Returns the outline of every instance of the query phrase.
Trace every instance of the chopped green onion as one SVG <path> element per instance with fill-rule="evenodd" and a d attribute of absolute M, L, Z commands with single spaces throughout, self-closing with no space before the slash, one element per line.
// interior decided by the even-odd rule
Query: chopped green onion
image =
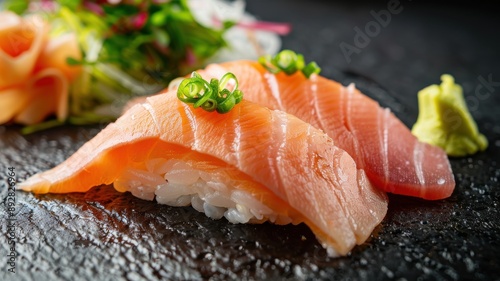
<path fill-rule="evenodd" d="M 180 84 L 177 90 L 177 97 L 182 101 L 186 103 L 192 103 L 194 108 L 200 107 L 209 112 L 216 111 L 219 113 L 227 113 L 237 104 L 242 101 L 243 95 L 242 91 L 238 90 L 238 82 L 236 76 L 232 73 L 227 73 L 219 79 L 212 78 L 210 82 L 205 81 L 198 73 L 193 72 L 190 78 L 185 78 Z M 232 84 L 232 90 L 230 90 L 226 87 Z"/>
<path fill-rule="evenodd" d="M 305 76 L 309 78 L 312 74 L 319 74 L 321 70 L 321 69 L 317 64 L 316 62 L 310 62 L 309 64 L 302 69 L 302 73 L 303 72 Z"/>
<path fill-rule="evenodd" d="M 303 68 L 304 64 L 304 60 L 302 55 L 298 55 L 298 54 L 290 50 L 283 50 L 274 57 L 273 62 L 274 64 L 287 74 L 290 75 Z"/>
<path fill-rule="evenodd" d="M 270 72 L 274 74 L 275 74 L 281 71 L 277 66 L 272 63 L 272 56 L 268 54 L 269 55 L 266 55 L 259 57 L 258 62 Z"/>
<path fill-rule="evenodd" d="M 264 56 L 260 57 L 258 61 L 262 65 L 270 72 L 275 74 L 282 71 L 288 75 L 291 75 L 298 71 L 302 71 L 303 74 L 308 78 L 313 74 L 319 74 L 321 68 L 314 62 L 310 62 L 306 67 L 305 62 L 303 55 L 297 53 L 291 50 L 283 50 L 273 57 L 269 55 Z"/>

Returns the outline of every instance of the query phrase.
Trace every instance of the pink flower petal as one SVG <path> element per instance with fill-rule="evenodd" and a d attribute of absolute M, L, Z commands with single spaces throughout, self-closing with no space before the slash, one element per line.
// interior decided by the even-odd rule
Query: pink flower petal
<path fill-rule="evenodd" d="M 140 11 L 136 16 L 132 18 L 132 25 L 134 29 L 140 29 L 146 24 L 148 17 L 148 13 L 144 11 Z"/>
<path fill-rule="evenodd" d="M 194 66 L 197 60 L 195 55 L 194 52 L 191 47 L 187 47 L 186 54 L 186 62 L 188 66 Z"/>
<path fill-rule="evenodd" d="M 85 8 L 89 9 L 88 10 L 93 12 L 98 15 L 103 16 L 105 15 L 103 8 L 99 5 L 95 3 L 87 1 L 86 0 L 83 4 Z"/>
<path fill-rule="evenodd" d="M 253 22 L 240 22 L 236 25 L 245 28 L 261 30 L 268 31 L 276 33 L 280 35 L 287 35 L 291 30 L 291 24 L 287 23 L 279 23 L 261 21 L 257 21 Z"/>

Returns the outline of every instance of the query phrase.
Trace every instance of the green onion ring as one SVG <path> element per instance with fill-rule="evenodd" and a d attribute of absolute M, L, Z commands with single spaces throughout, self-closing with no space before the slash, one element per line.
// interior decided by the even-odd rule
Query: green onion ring
<path fill-rule="evenodd" d="M 276 74 L 282 71 L 288 75 L 292 75 L 298 71 L 300 71 L 308 78 L 313 74 L 318 74 L 322 70 L 315 62 L 311 62 L 306 65 L 303 55 L 297 53 L 291 50 L 283 50 L 277 54 L 273 58 L 269 55 L 261 56 L 258 60 L 259 63 L 271 73 Z"/>
<path fill-rule="evenodd" d="M 182 102 L 193 104 L 194 109 L 200 107 L 205 110 L 210 112 L 215 111 L 219 113 L 227 113 L 237 104 L 242 101 L 243 95 L 242 91 L 237 89 L 239 84 L 235 75 L 229 72 L 222 76 L 220 80 L 214 78 L 209 82 L 205 80 L 198 73 L 193 72 L 190 78 L 184 79 L 179 85 L 177 92 L 177 96 Z M 231 85 L 232 90 L 230 90 L 226 87 Z"/>

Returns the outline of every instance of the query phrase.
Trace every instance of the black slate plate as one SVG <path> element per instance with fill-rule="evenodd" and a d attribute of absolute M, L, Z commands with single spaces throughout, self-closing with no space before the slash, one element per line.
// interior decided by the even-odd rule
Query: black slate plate
<path fill-rule="evenodd" d="M 61 162 L 99 131 L 100 127 L 65 127 L 25 136 L 20 135 L 18 127 L 0 127 L 0 175 L 1 193 L 0 280 L 247 280 L 314 280 L 319 279 L 354 280 L 500 280 L 500 223 L 499 206 L 500 113 L 499 86 L 494 83 L 477 93 L 481 79 L 500 81 L 500 42 L 497 35 L 500 21 L 492 11 L 475 7 L 433 7 L 406 1 L 400 3 L 402 10 L 363 47 L 347 61 L 339 46 L 343 41 L 353 45 L 357 27 L 364 29 L 374 18 L 374 14 L 388 6 L 355 6 L 325 1 L 248 1 L 248 11 L 264 20 L 292 22 L 294 32 L 283 38 L 285 47 L 303 53 L 308 60 L 316 60 L 323 68 L 323 74 L 346 84 L 353 82 L 365 93 L 391 109 L 410 127 L 417 118 L 416 91 L 430 84 L 439 82 L 441 73 L 451 73 L 463 87 L 472 113 L 490 143 L 488 150 L 470 157 L 450 159 L 458 186 L 452 196 L 445 200 L 431 202 L 399 196 L 391 196 L 388 215 L 367 243 L 354 249 L 350 256 L 334 259 L 329 258 L 306 226 L 234 225 L 222 220 L 214 221 L 190 208 L 174 208 L 140 200 L 106 186 L 94 188 L 86 194 L 36 195 L 19 192 L 15 193 L 15 236 L 16 246 L 15 273 L 10 273 L 7 201 L 7 167 L 14 167 L 17 180 L 21 181 L 31 174 L 50 168 Z"/>

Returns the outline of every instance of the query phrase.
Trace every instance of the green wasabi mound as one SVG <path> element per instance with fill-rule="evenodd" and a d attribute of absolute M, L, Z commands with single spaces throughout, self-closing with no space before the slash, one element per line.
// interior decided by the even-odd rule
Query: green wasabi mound
<path fill-rule="evenodd" d="M 417 137 L 419 141 L 438 146 L 444 149 L 447 154 L 451 156 L 464 156 L 473 154 L 486 149 L 488 145 L 488 141 L 484 135 L 479 133 L 477 126 L 468 109 L 464 99 L 462 87 L 454 82 L 454 78 L 451 75 L 445 74 L 440 77 L 442 81 L 441 85 L 431 85 L 419 91 L 418 96 L 419 115 L 417 120 L 412 129 L 412 133 Z"/>

